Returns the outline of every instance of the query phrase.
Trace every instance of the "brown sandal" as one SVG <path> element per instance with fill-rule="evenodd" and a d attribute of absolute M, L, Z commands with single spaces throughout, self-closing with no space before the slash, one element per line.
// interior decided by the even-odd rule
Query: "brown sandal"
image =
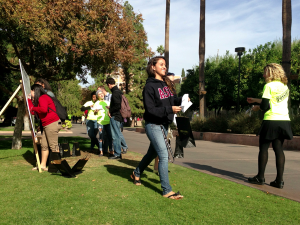
<path fill-rule="evenodd" d="M 165 197 L 167 198 L 175 200 L 179 200 L 183 198 L 184 196 L 181 195 L 179 191 L 178 192 L 168 196 L 169 197 Z"/>
<path fill-rule="evenodd" d="M 141 184 L 141 181 L 139 180 L 134 179 L 137 177 L 133 174 L 135 173 L 131 174 L 130 178 L 131 177 L 132 180 L 133 178 L 134 182 L 133 183 L 138 186 L 142 185 Z"/>

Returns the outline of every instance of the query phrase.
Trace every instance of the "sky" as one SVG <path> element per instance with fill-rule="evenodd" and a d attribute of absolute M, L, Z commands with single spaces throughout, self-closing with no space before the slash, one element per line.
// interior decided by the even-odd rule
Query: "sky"
<path fill-rule="evenodd" d="M 216 56 L 217 54 L 224 55 L 228 49 L 230 53 L 235 54 L 235 47 L 245 47 L 247 50 L 255 48 L 256 46 L 282 38 L 282 0 L 213 0 L 206 0 L 206 35 L 205 58 Z M 199 47 L 200 11 L 200 0 L 171 0 L 170 11 L 170 15 L 169 58 L 169 71 L 181 76 L 182 67 L 185 71 L 191 69 L 199 63 L 199 57 L 198 53 Z M 159 45 L 164 45 L 165 24 L 166 4 L 166 0 L 127 0 L 133 7 L 134 11 L 141 14 L 144 20 L 143 25 L 148 37 L 148 43 L 152 50 L 158 55 L 156 50 Z M 300 39 L 300 1 L 292 0 L 292 40 L 296 39 Z M 92 79 L 87 80 L 92 84 Z"/>

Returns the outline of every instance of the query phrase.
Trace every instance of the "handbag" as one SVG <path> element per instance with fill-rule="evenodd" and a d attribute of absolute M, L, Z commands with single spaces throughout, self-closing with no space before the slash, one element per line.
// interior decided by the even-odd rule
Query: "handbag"
<path fill-rule="evenodd" d="M 189 118 L 185 117 L 176 117 L 177 126 L 180 139 L 181 143 L 181 145 L 183 148 L 187 148 L 196 147 L 195 140 L 193 136 L 192 130 L 190 124 Z"/>
<path fill-rule="evenodd" d="M 75 156 L 80 156 L 81 154 L 79 146 L 79 143 L 78 142 L 74 142 L 73 145 L 72 154 L 73 158 Z"/>
<path fill-rule="evenodd" d="M 66 157 L 70 157 L 70 146 L 68 142 L 68 141 L 63 142 L 65 143 L 61 143 L 61 145 L 63 152 L 63 157 L 65 158 Z"/>
<path fill-rule="evenodd" d="M 52 163 L 60 172 L 63 176 L 76 177 L 74 173 L 70 167 L 68 163 L 65 159 L 61 159 L 63 160 L 55 160 L 51 161 L 51 165 Z"/>
<path fill-rule="evenodd" d="M 164 129 L 162 125 L 160 125 L 164 139 L 164 141 L 165 141 L 168 152 L 168 160 L 173 163 L 174 161 L 174 156 L 173 152 L 169 143 L 166 135 L 165 134 Z"/>
<path fill-rule="evenodd" d="M 184 153 L 181 141 L 179 136 L 177 134 L 176 139 L 175 151 L 174 156 L 176 158 L 184 158 Z"/>

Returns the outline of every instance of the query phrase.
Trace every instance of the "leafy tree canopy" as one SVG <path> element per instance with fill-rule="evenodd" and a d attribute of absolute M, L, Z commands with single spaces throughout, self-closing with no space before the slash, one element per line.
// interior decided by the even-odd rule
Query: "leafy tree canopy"
<path fill-rule="evenodd" d="M 126 18 L 126 12 L 118 0 L 109 1 L 105 0 L 73 1 L 56 1 L 48 0 L 44 1 L 34 0 L 29 1 L 25 0 L 0 0 L 0 67 L 1 71 L 19 71 L 18 58 L 21 60 L 27 73 L 34 76 L 41 76 L 46 79 L 51 80 L 63 80 L 74 79 L 77 75 L 84 80 L 87 71 L 97 71 L 113 67 L 125 61 L 130 62 L 136 53 L 135 44 L 140 41 L 141 35 L 137 34 L 133 25 Z M 136 19 L 142 20 L 140 14 Z"/>
<path fill-rule="evenodd" d="M 238 56 L 227 53 L 223 56 L 210 58 L 206 60 L 205 67 L 206 99 L 208 109 L 219 109 L 222 107 L 227 110 L 236 106 L 238 90 Z M 257 97 L 261 98 L 263 87 L 265 84 L 263 77 L 263 69 L 266 64 L 271 63 L 277 63 L 281 64 L 282 52 L 282 45 L 280 41 L 276 41 L 272 42 L 269 42 L 264 45 L 260 45 L 251 50 L 251 49 L 242 56 L 241 63 L 240 102 L 241 108 L 250 106 L 246 101 L 246 97 Z M 193 103 L 192 106 L 194 110 L 199 108 L 199 97 L 198 93 L 199 87 L 198 83 L 199 79 L 199 67 L 197 66 L 187 71 L 186 79 L 182 85 L 180 95 L 188 92 Z M 300 68 L 300 41 L 296 40 L 292 45 L 291 74 L 299 74 Z M 300 102 L 300 92 L 298 80 L 291 80 L 291 87 L 290 94 L 292 106 L 298 107 Z"/>
<path fill-rule="evenodd" d="M 164 45 L 160 45 L 158 46 L 156 51 L 161 55 L 163 55 L 165 51 L 164 47 L 162 46 Z"/>

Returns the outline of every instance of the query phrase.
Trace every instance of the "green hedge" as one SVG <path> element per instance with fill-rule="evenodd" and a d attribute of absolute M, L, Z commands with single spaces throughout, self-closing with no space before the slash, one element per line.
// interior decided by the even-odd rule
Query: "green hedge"
<path fill-rule="evenodd" d="M 216 132 L 225 133 L 248 134 L 257 134 L 260 128 L 262 121 L 262 116 L 261 112 L 252 112 L 251 116 L 245 113 L 241 113 L 236 115 L 231 114 L 226 116 L 221 116 L 203 119 L 199 117 L 194 117 L 191 123 L 191 127 L 193 131 L 204 132 Z M 291 117 L 291 124 L 294 137 L 295 136 L 300 136 L 300 115 Z M 176 130 L 176 126 L 172 122 L 171 126 L 172 130 Z M 145 127 L 145 120 L 142 121 L 142 126 Z"/>
<path fill-rule="evenodd" d="M 256 112 L 249 116 L 248 114 L 242 113 L 236 115 L 220 116 L 212 118 L 202 119 L 198 117 L 194 117 L 191 122 L 191 126 L 193 131 L 204 132 L 218 132 L 225 133 L 248 134 L 257 134 L 261 125 L 262 121 L 261 117 L 260 112 Z M 300 115 L 298 115 L 291 118 L 292 131 L 294 136 L 300 136 Z"/>

